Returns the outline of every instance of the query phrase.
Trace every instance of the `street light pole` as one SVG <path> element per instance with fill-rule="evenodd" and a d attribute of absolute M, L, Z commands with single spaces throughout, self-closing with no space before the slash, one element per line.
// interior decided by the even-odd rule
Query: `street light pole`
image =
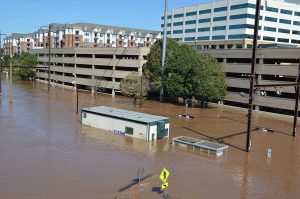
<path fill-rule="evenodd" d="M 253 102 L 254 86 L 254 82 L 256 74 L 256 58 L 257 42 L 259 25 L 260 5 L 261 1 L 260 0 L 256 0 L 256 12 L 255 17 L 254 36 L 253 40 L 252 57 L 251 67 L 250 84 L 249 94 L 248 113 L 247 132 L 246 148 L 246 152 L 249 152 L 251 147 L 251 134 L 252 120 Z"/>
<path fill-rule="evenodd" d="M 168 0 L 165 0 L 165 4 L 164 17 L 164 24 L 163 41 L 162 58 L 162 62 L 161 66 L 162 64 L 161 71 L 161 80 L 160 97 L 160 101 L 162 104 L 164 95 L 163 86 L 163 82 L 164 68 L 166 52 L 167 31 L 167 14 L 168 4 Z"/>

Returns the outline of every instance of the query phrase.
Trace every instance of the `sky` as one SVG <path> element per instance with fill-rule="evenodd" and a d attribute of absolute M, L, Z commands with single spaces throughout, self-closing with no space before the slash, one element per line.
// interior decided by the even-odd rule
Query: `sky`
<path fill-rule="evenodd" d="M 160 18 L 164 10 L 164 0 L 150 0 L 146 1 L 140 0 L 88 0 L 84 1 L 80 0 L 51 0 L 47 1 L 29 0 L 0 0 L 0 31 L 8 35 L 15 32 L 20 33 L 30 33 L 36 31 L 41 26 L 46 26 L 50 23 L 74 23 L 83 22 L 127 27 L 154 30 L 160 30 Z M 169 9 L 198 4 L 204 2 L 209 2 L 209 0 L 169 0 Z"/>

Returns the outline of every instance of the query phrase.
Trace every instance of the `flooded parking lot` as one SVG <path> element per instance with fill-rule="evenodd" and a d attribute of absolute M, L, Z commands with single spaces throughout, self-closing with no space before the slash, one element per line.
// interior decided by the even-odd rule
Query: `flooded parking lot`
<path fill-rule="evenodd" d="M 126 137 L 81 125 L 76 110 L 76 93 L 56 86 L 52 87 L 52 92 L 48 96 L 46 85 L 38 83 L 24 82 L 14 82 L 13 103 L 9 104 L 8 93 L 8 81 L 3 81 L 3 93 L 0 99 L 0 199 L 39 199 L 43 198 L 80 199 L 113 198 L 117 196 L 119 189 L 131 183 L 137 176 L 137 169 L 144 167 L 146 172 L 154 176 L 140 185 L 118 194 L 124 199 L 126 195 L 135 198 L 163 198 L 156 190 L 161 184 L 158 176 L 164 166 L 170 171 L 168 194 L 182 199 L 197 198 L 298 198 L 300 193 L 300 140 L 291 136 L 292 118 L 282 117 L 273 117 L 256 113 L 254 115 L 254 125 L 272 128 L 276 131 L 272 133 L 264 133 L 256 131 L 252 132 L 252 147 L 250 153 L 244 152 L 246 136 L 246 112 L 239 109 L 222 107 L 206 109 L 185 107 L 172 104 L 161 104 L 156 101 L 144 101 L 142 107 L 133 105 L 132 99 L 119 96 L 114 97 L 104 94 L 98 94 L 97 98 L 86 92 L 80 92 L 79 99 L 81 107 L 103 105 L 171 117 L 170 138 L 165 140 L 159 140 L 152 142 Z M 202 139 L 215 138 L 220 138 L 229 145 L 228 151 L 220 157 L 172 146 L 171 138 L 184 135 Z M 193 115 L 195 119 L 183 119 L 176 115 L 185 113 Z M 267 159 L 267 150 L 269 146 L 272 150 L 272 157 Z"/>

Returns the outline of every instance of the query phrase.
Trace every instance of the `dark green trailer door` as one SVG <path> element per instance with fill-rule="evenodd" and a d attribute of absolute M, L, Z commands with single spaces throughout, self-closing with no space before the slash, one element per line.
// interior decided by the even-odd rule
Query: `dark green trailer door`
<path fill-rule="evenodd" d="M 164 138 L 166 135 L 165 125 L 165 121 L 161 121 L 157 122 L 157 138 L 160 139 Z"/>

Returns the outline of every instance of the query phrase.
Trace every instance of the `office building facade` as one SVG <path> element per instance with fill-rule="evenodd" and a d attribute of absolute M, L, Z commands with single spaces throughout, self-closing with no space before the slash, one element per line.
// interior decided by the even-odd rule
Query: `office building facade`
<path fill-rule="evenodd" d="M 167 35 L 181 42 L 196 46 L 199 48 L 218 48 L 222 49 L 239 48 L 251 48 L 254 27 L 256 0 L 222 0 L 197 5 L 174 9 L 168 12 L 167 21 Z M 274 43 L 294 45 L 300 45 L 300 5 L 277 0 L 262 0 L 260 11 L 260 18 L 259 39 L 258 43 Z M 162 16 L 161 21 L 162 29 L 164 22 L 164 16 Z"/>

